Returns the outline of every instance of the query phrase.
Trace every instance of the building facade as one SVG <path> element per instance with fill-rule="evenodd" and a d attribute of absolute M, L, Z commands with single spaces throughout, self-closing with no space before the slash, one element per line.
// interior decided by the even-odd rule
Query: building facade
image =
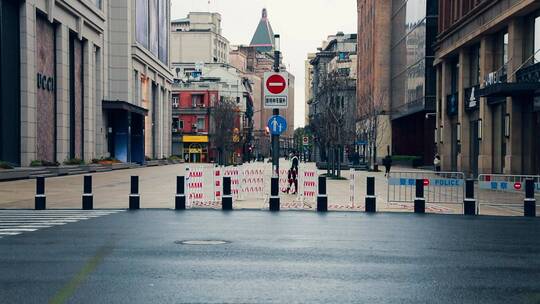
<path fill-rule="evenodd" d="M 108 0 L 108 59 L 107 63 L 108 79 L 102 105 L 102 124 L 108 134 L 101 134 L 102 139 L 106 139 L 106 145 L 102 146 L 101 154 L 107 154 L 122 161 L 141 162 L 146 158 L 161 158 L 169 156 L 171 151 L 170 139 L 171 119 L 170 110 L 173 75 L 170 70 L 170 23 L 170 0 Z"/>
<path fill-rule="evenodd" d="M 313 60 L 315 57 L 315 53 L 309 53 L 307 57 L 307 60 L 305 60 L 305 101 L 304 110 L 305 108 L 304 117 L 304 125 L 307 126 L 309 125 L 309 105 L 311 102 L 313 98 L 313 83 L 312 79 L 313 75 L 313 68 L 309 61 Z"/>
<path fill-rule="evenodd" d="M 420 156 L 424 164 L 432 164 L 436 150 L 434 141 L 435 115 L 436 73 L 433 65 L 434 57 L 434 45 L 437 34 L 437 28 L 438 0 L 392 0 L 392 7 L 391 63 L 390 98 L 391 106 L 390 110 L 392 139 L 392 153 L 397 155 Z"/>
<path fill-rule="evenodd" d="M 420 157 L 424 164 L 431 164 L 435 153 L 434 134 L 435 91 L 436 75 L 433 65 L 434 55 L 433 47 L 437 33 L 437 0 L 386 0 L 382 1 L 358 0 L 358 72 L 358 97 L 359 123 L 357 127 L 363 136 L 362 142 L 367 142 L 370 156 L 374 162 L 378 161 L 388 153 L 402 155 Z"/>
<path fill-rule="evenodd" d="M 190 12 L 186 18 L 173 20 L 171 23 L 171 59 L 173 63 L 229 63 L 229 42 L 226 38 L 222 36 L 221 17 L 220 13 Z"/>
<path fill-rule="evenodd" d="M 169 0 L 94 1 L 14 1 L 2 0 L 0 7 L 1 11 L 0 30 L 2 34 L 0 57 L 2 61 L 0 106 L 2 110 L 0 137 L 2 144 L 0 159 L 25 167 L 32 163 L 53 164 L 75 159 L 89 162 L 93 159 L 110 156 L 126 162 L 144 162 L 145 153 L 158 157 L 168 156 L 170 148 L 167 144 L 167 131 L 170 127 L 166 114 L 170 100 L 169 91 L 173 80 L 168 67 L 169 35 L 157 28 L 169 26 L 162 19 L 169 19 Z M 141 27 L 137 20 L 142 20 L 143 14 L 146 18 L 146 27 Z M 142 93 L 139 100 L 134 92 L 138 86 Z M 140 10 L 144 6 L 144 14 Z"/>
<path fill-rule="evenodd" d="M 442 1 L 438 2 L 441 9 L 435 63 L 437 70 L 437 143 L 444 170 L 461 171 L 473 176 L 484 173 L 523 174 L 540 174 L 540 146 L 537 131 L 540 126 L 540 105 L 539 101 L 540 83 L 539 73 L 540 69 L 540 2 L 532 0 Z"/>
<path fill-rule="evenodd" d="M 178 76 L 173 87 L 173 111 L 172 115 L 173 125 L 172 132 L 173 154 L 183 157 L 186 162 L 200 163 L 211 162 L 218 162 L 219 154 L 217 142 L 225 135 L 216 128 L 216 113 L 220 103 L 226 101 L 235 105 L 233 121 L 229 122 L 234 135 L 226 142 L 230 147 L 225 158 L 226 163 L 240 163 L 244 158 L 249 156 L 252 144 L 253 112 L 253 89 L 249 80 L 244 77 L 236 68 L 225 64 L 206 64 L 201 67 L 187 63 L 185 64 L 174 64 L 172 69 L 179 70 Z"/>
<path fill-rule="evenodd" d="M 358 66 L 357 85 L 357 113 L 358 117 L 357 132 L 363 134 L 363 140 L 368 146 L 368 154 L 377 159 L 385 156 L 389 147 L 391 148 L 391 95 L 390 81 L 391 77 L 391 57 L 390 53 L 391 39 L 392 2 L 388 0 L 357 0 L 358 18 L 358 35 L 357 62 Z M 367 134 L 377 134 L 376 136 Z"/>
<path fill-rule="evenodd" d="M 311 76 L 312 98 L 309 104 L 309 125 L 316 139 L 312 154 L 318 163 L 325 163 L 329 161 L 332 148 L 338 149 L 341 163 L 347 164 L 349 157 L 355 151 L 356 131 L 356 83 L 357 75 L 356 71 L 357 61 L 356 53 L 357 47 L 357 35 L 339 32 L 327 39 L 311 61 L 312 71 Z"/>
<path fill-rule="evenodd" d="M 236 46 L 230 54 L 231 64 L 241 71 L 250 81 L 253 86 L 254 94 L 254 110 L 253 121 L 254 151 L 262 157 L 266 157 L 270 156 L 270 138 L 267 130 L 267 123 L 272 114 L 272 109 L 265 109 L 263 105 L 264 97 L 263 85 L 265 72 L 272 72 L 274 69 L 274 34 L 271 27 L 266 9 L 263 9 L 262 15 L 251 42 L 250 46 Z M 288 104 L 288 109 L 280 109 L 280 115 L 284 116 L 288 123 L 287 131 L 283 133 L 280 139 L 281 151 L 285 154 L 289 152 L 285 149 L 286 143 L 292 141 L 294 130 L 294 115 L 295 101 L 294 97 L 295 85 L 295 79 L 294 75 L 288 72 L 285 65 L 281 63 L 280 70 L 288 73 L 288 83 L 289 87 Z"/>

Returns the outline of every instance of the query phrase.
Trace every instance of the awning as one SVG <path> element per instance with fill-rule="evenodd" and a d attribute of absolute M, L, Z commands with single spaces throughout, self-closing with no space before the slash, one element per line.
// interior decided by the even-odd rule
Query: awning
<path fill-rule="evenodd" d="M 118 100 L 114 101 L 108 100 L 103 100 L 102 103 L 102 108 L 106 110 L 123 110 L 141 115 L 146 116 L 148 115 L 148 110 L 144 108 L 137 106 L 127 102 Z"/>
<path fill-rule="evenodd" d="M 492 84 L 483 88 L 479 90 L 478 95 L 482 97 L 507 97 L 525 95 L 529 95 L 540 96 L 540 82 L 532 82 L 522 83 L 519 82 L 515 83 L 498 83 Z"/>

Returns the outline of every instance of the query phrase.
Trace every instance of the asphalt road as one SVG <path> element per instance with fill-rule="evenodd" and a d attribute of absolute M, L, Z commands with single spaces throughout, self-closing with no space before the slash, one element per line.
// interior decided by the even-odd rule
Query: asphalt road
<path fill-rule="evenodd" d="M 166 210 L 146 210 L 133 212 L 121 212 L 7 237 L 0 238 L 0 303 L 358 303 L 540 303 L 540 219 L 496 217 L 470 217 L 450 215 L 374 214 L 340 212 L 321 215 L 310 212 L 291 212 L 235 211 L 230 213 L 203 210 L 182 212 Z M 228 243 L 215 245 L 185 245 L 177 243 L 186 240 L 222 240 Z"/>

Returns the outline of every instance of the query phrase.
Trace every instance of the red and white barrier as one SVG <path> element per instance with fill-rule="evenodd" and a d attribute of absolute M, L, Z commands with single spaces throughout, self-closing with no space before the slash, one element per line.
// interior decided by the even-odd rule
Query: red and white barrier
<path fill-rule="evenodd" d="M 205 170 L 201 167 L 186 167 L 186 201 L 188 208 L 191 208 L 193 204 L 198 204 L 196 203 L 204 202 L 205 198 L 204 193 L 204 172 Z"/>
<path fill-rule="evenodd" d="M 349 203 L 351 207 L 351 209 L 354 209 L 355 207 L 356 193 L 355 188 L 356 190 L 356 176 L 355 171 L 354 169 L 350 169 L 349 174 Z"/>
<path fill-rule="evenodd" d="M 254 198 L 257 199 L 264 198 L 266 194 L 267 183 L 270 181 L 266 178 L 270 173 L 266 173 L 266 168 L 257 164 L 244 164 L 242 167 L 242 178 L 240 187 L 242 199 Z"/>
<path fill-rule="evenodd" d="M 315 202 L 316 200 L 318 189 L 318 176 L 317 169 L 314 167 L 310 168 L 301 168 L 300 173 L 300 180 L 299 180 L 301 192 L 302 200 L 304 202 Z"/>

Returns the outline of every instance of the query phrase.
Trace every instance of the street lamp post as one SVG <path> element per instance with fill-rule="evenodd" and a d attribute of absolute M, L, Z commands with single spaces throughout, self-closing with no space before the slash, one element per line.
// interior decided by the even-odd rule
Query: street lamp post
<path fill-rule="evenodd" d="M 272 135 L 271 139 L 272 141 L 272 164 L 274 169 L 273 171 L 275 177 L 279 177 L 279 150 L 280 146 L 279 135 Z M 275 42 L 274 43 L 275 47 L 274 48 L 274 72 L 280 72 L 280 35 L 275 33 L 274 38 Z M 273 115 L 279 115 L 279 109 L 275 108 L 273 110 Z"/>

